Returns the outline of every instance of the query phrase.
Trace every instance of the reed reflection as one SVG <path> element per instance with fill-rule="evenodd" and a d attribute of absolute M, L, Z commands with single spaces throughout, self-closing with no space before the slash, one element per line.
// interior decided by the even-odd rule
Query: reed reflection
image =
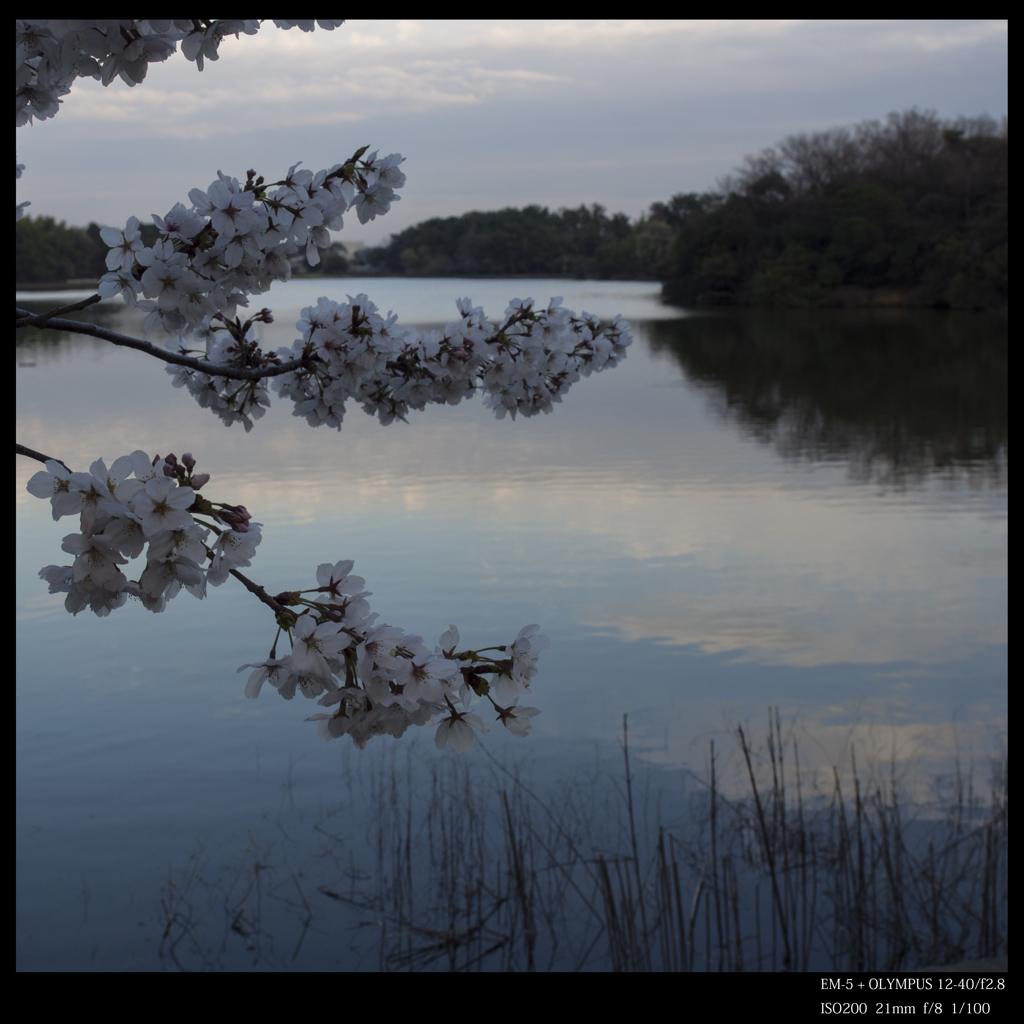
<path fill-rule="evenodd" d="M 537 768 L 407 757 L 401 762 L 385 747 L 372 756 L 372 771 L 357 771 L 344 759 L 341 786 L 313 812 L 293 804 L 291 770 L 275 830 L 251 828 L 241 856 L 199 844 L 160 890 L 160 913 L 149 927 L 162 936 L 156 953 L 164 967 L 182 971 L 262 969 L 425 971 L 775 972 L 935 970 L 1007 971 L 1008 845 L 1006 751 L 994 750 L 985 770 L 955 753 L 945 772 L 913 773 L 898 756 L 872 758 L 850 733 L 833 763 L 816 755 L 817 738 L 775 710 L 764 727 L 735 724 L 691 753 L 705 762 L 702 770 L 657 771 L 636 762 L 625 715 L 618 763 L 597 754 L 566 783 L 536 782 Z M 347 842 L 349 833 L 366 833 L 366 844 Z M 656 801 L 658 822 L 645 812 Z M 302 841 L 311 824 L 317 838 Z"/>

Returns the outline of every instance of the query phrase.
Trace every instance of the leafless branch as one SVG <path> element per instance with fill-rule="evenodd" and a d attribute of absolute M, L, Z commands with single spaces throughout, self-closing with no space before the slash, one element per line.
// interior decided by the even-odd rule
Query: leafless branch
<path fill-rule="evenodd" d="M 29 457 L 44 463 L 48 461 L 56 461 L 71 473 L 70 468 L 60 460 L 34 450 L 20 444 L 16 444 L 16 453 L 22 455 Z"/>
<path fill-rule="evenodd" d="M 93 324 L 59 318 L 50 314 L 42 314 L 43 322 L 38 324 L 41 328 L 59 330 L 91 336 L 106 340 L 116 345 L 135 349 L 167 362 L 187 367 L 212 376 L 243 380 L 254 380 L 281 375 L 297 369 L 308 363 L 308 358 L 300 358 L 266 368 L 239 368 L 229 367 L 159 349 L 154 345 Z M 18 308 L 16 312 L 19 318 L 17 326 L 24 326 L 39 320 L 28 311 Z"/>

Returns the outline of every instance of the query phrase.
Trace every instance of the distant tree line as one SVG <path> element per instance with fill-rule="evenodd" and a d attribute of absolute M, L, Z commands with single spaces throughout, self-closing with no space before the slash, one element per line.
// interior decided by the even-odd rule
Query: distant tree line
<path fill-rule="evenodd" d="M 626 213 L 608 214 L 603 206 L 597 204 L 554 212 L 537 205 L 486 212 L 470 212 L 457 217 L 434 218 L 408 228 L 391 238 L 387 245 L 366 251 L 363 260 L 370 268 L 385 274 L 433 277 L 452 276 L 530 276 L 617 279 L 654 278 L 655 265 L 666 257 L 673 233 L 664 224 L 631 223 Z"/>
<path fill-rule="evenodd" d="M 686 306 L 804 307 L 877 303 L 965 308 L 1004 308 L 1008 301 L 1007 128 L 986 117 L 945 121 L 917 109 L 846 128 L 794 136 L 744 162 L 736 174 L 708 192 L 677 194 L 634 222 L 597 204 L 554 212 L 538 205 L 426 220 L 391 237 L 384 246 L 363 249 L 350 261 L 338 242 L 323 253 L 319 267 L 310 268 L 301 253 L 293 259 L 293 273 L 335 277 L 346 273 L 406 276 L 522 276 L 660 280 L 666 300 Z M 107 249 L 99 237 L 99 225 L 71 229 L 47 217 L 17 221 L 17 281 L 24 284 L 101 276 Z M 147 245 L 156 237 L 154 226 L 141 226 Z"/>
<path fill-rule="evenodd" d="M 16 222 L 16 284 L 60 284 L 71 280 L 96 281 L 107 270 L 105 261 L 109 248 L 100 237 L 101 225 L 91 222 L 86 228 L 68 227 L 64 221 L 57 222 L 51 217 L 45 216 L 37 218 L 26 216 Z M 156 226 L 148 222 L 140 227 L 142 238 L 146 245 L 152 245 L 158 237 Z"/>
<path fill-rule="evenodd" d="M 385 246 L 365 251 L 364 265 L 377 273 L 425 276 L 549 276 L 662 280 L 665 299 L 685 306 L 730 305 L 765 307 L 880 304 L 973 308 L 1003 307 L 1008 302 L 1007 128 L 986 117 L 945 121 L 916 109 L 846 128 L 793 136 L 743 163 L 737 174 L 709 192 L 678 194 L 634 223 L 597 205 L 556 211 L 537 206 L 427 220 L 398 234 Z"/>
<path fill-rule="evenodd" d="M 941 121 L 935 115 L 912 110 L 886 119 L 809 135 L 796 135 L 746 161 L 735 178 L 723 182 L 715 192 L 681 194 L 651 207 L 651 217 L 673 230 L 672 248 L 659 273 L 667 300 L 684 305 L 802 306 L 860 304 L 873 291 L 890 290 L 892 303 L 963 308 L 1000 307 L 1007 303 L 1007 131 L 988 118 Z"/>

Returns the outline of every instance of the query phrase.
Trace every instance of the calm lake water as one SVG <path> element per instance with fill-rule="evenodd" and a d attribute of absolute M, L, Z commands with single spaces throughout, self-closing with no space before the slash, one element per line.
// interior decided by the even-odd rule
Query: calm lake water
<path fill-rule="evenodd" d="M 409 325 L 442 324 L 455 316 L 454 298 L 467 294 L 496 319 L 512 297 L 563 295 L 567 308 L 632 320 L 635 340 L 623 365 L 579 382 L 549 417 L 496 421 L 479 399 L 415 414 L 386 428 L 352 407 L 340 432 L 310 428 L 278 401 L 249 435 L 201 410 L 152 358 L 87 338 L 35 332 L 17 346 L 17 440 L 79 469 L 133 451 L 191 453 L 213 477 L 204 494 L 248 507 L 265 532 L 249 574 L 271 592 L 311 585 L 318 563 L 353 558 L 382 620 L 435 639 L 454 622 L 467 646 L 509 643 L 524 624 L 538 622 L 551 640 L 534 683 L 534 736 L 520 741 L 494 730 L 461 759 L 480 780 L 498 760 L 545 784 L 588 770 L 597 784 L 619 770 L 615 742 L 628 712 L 631 750 L 653 775 L 676 779 L 704 765 L 708 741 L 776 706 L 810 738 L 800 753 L 808 772 L 842 761 L 854 735 L 871 754 L 926 782 L 948 771 L 955 749 L 980 759 L 1006 742 L 1006 322 L 980 314 L 873 310 L 693 314 L 658 304 L 656 286 L 646 282 L 375 280 L 286 282 L 261 300 L 276 311 L 263 346 L 290 343 L 301 306 L 362 291 Z M 347 740 L 319 743 L 309 701 L 243 697 L 237 666 L 265 658 L 275 631 L 269 613 L 232 580 L 200 602 L 183 593 L 158 617 L 131 602 L 108 617 L 70 616 L 37 576 L 40 567 L 69 560 L 59 548 L 78 520 L 52 521 L 48 505 L 24 490 L 39 463 L 17 458 L 18 969 L 27 970 L 175 969 L 158 951 L 165 930 L 168 884 L 202 856 L 214 875 L 240 851 L 275 838 L 298 858 L 322 849 L 324 808 L 346 805 L 352 813 L 332 827 L 354 878 L 366 847 L 375 773 L 397 749 L 414 751 L 407 770 L 424 774 L 460 756 L 434 750 L 431 736 L 377 739 L 360 755 Z M 237 969 L 375 967 L 372 930 L 337 920 L 293 957 L 230 961 Z M 141 318 L 118 303 L 96 306 L 81 317 L 138 336 Z"/>

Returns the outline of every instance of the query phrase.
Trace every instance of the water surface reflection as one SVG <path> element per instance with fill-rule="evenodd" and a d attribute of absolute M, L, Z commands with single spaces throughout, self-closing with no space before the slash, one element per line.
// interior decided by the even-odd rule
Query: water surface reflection
<path fill-rule="evenodd" d="M 847 460 L 852 479 L 902 485 L 936 471 L 990 486 L 1004 482 L 1007 435 L 1007 325 L 1006 318 L 984 314 L 914 310 L 818 310 L 808 311 L 730 313 L 651 323 L 649 338 L 655 350 L 672 354 L 690 382 L 706 386 L 721 414 L 789 458 Z"/>
<path fill-rule="evenodd" d="M 18 440 L 79 467 L 132 450 L 194 452 L 211 474 L 211 497 L 247 505 L 266 527 L 251 575 L 273 592 L 310 580 L 318 563 L 353 557 L 383 618 L 434 640 L 455 621 L 467 643 L 507 643 L 526 622 L 540 622 L 552 640 L 533 689 L 541 714 L 524 757 L 540 752 L 567 774 L 584 763 L 587 744 L 613 744 L 626 711 L 637 754 L 656 766 L 702 765 L 709 734 L 776 704 L 813 734 L 805 767 L 841 761 L 855 723 L 880 723 L 901 767 L 922 756 L 939 772 L 958 744 L 978 749 L 1005 729 L 1006 585 L 1005 508 L 1006 444 L 1005 328 L 980 316 L 842 312 L 678 317 L 670 322 L 650 305 L 623 366 L 578 383 L 549 417 L 499 422 L 476 400 L 426 411 L 387 428 L 353 408 L 340 432 L 311 429 L 278 402 L 248 435 L 198 408 L 153 359 L 90 340 L 34 333 L 17 346 Z M 310 706 L 273 699 L 244 700 L 235 667 L 266 655 L 273 626 L 242 588 L 225 586 L 201 603 L 183 594 L 158 618 L 131 604 L 105 619 L 68 615 L 35 574 L 61 557 L 60 538 L 74 529 L 23 490 L 37 466 L 21 458 L 17 466 L 19 898 L 38 928 L 60 935 L 69 912 L 81 915 L 81 876 L 135 893 L 154 892 L 153 865 L 186 860 L 194 836 L 243 835 L 273 802 L 257 766 L 275 763 L 276 778 L 299 756 L 311 806 L 338 780 L 339 744 L 321 745 L 303 720 Z M 273 345 L 290 341 L 299 306 L 316 298 L 282 291 Z M 87 313 L 129 334 L 139 330 L 138 315 L 100 305 Z M 412 324 L 434 319 L 391 281 L 396 306 Z M 575 306 L 613 314 L 623 283 L 615 282 L 603 310 L 590 295 Z M 491 282 L 496 292 L 550 297 L 519 282 Z M 137 927 L 129 906 L 110 916 L 110 932 Z M 88 965 L 84 938 L 66 962 Z M 571 281 L 555 285 L 571 307 Z M 492 732 L 487 749 L 506 752 Z"/>

